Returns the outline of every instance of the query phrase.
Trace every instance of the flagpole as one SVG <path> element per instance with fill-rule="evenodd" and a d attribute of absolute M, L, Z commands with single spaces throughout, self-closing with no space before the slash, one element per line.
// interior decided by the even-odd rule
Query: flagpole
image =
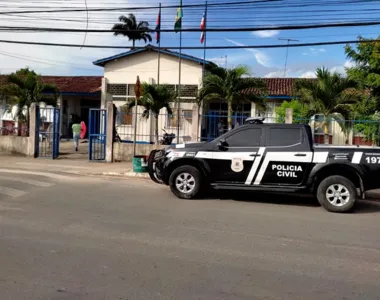
<path fill-rule="evenodd" d="M 205 73 L 205 69 L 206 53 L 207 37 L 207 31 L 205 30 L 204 33 L 204 58 L 202 74 L 202 84 L 203 84 Z M 207 25 L 207 1 L 205 1 L 205 29 L 206 29 Z"/>
<path fill-rule="evenodd" d="M 177 113 L 177 145 L 179 142 L 180 122 L 180 109 L 181 91 L 181 72 L 182 54 L 182 29 L 181 27 L 180 36 L 179 57 L 179 77 L 178 94 Z M 181 4 L 182 6 L 182 3 Z"/>
<path fill-rule="evenodd" d="M 161 51 L 160 53 L 161 39 L 161 3 L 159 3 L 159 27 L 158 38 L 159 36 L 158 45 L 158 66 L 157 81 L 158 86 L 160 83 L 160 57 Z"/>
<path fill-rule="evenodd" d="M 205 5 L 204 20 L 205 24 L 203 33 L 204 35 L 204 57 L 202 73 L 202 88 L 204 84 L 206 59 L 206 54 L 207 36 L 206 30 L 207 26 L 207 1 L 205 1 Z M 201 124 L 201 120 L 200 111 L 201 109 L 203 113 L 203 101 L 202 99 L 200 106 L 199 108 L 198 106 L 198 115 L 197 134 L 197 140 L 198 142 L 199 132 L 199 128 Z M 201 135 L 203 133 L 200 133 L 200 137 Z"/>

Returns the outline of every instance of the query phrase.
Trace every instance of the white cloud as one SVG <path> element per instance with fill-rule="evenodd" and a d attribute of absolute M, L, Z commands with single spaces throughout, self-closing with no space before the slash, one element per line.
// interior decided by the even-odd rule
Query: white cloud
<path fill-rule="evenodd" d="M 355 63 L 351 61 L 346 61 L 344 65 L 345 68 L 351 68 L 355 66 Z"/>
<path fill-rule="evenodd" d="M 39 73 L 46 75 L 76 75 L 80 74 L 95 75 L 103 75 L 103 69 L 92 64 L 95 60 L 129 50 L 131 44 L 126 37 L 119 36 L 115 37 L 112 33 L 87 33 L 86 44 L 125 46 L 125 49 L 108 49 L 80 48 L 22 45 L 0 43 L 0 73 L 7 74 L 27 65 Z M 86 29 L 86 11 L 82 12 L 40 13 L 24 15 L 2 15 L 0 26 L 19 26 L 23 24 L 27 26 L 55 28 L 69 28 Z M 6 40 L 71 44 L 83 44 L 85 33 L 10 32 L 1 31 L 0 39 Z M 107 12 L 89 12 L 89 29 L 110 29 L 114 23 L 118 22 L 118 18 L 121 12 Z M 19 3 L 9 3 L 6 7 L 0 8 L 0 12 L 22 10 L 28 9 L 29 5 L 36 7 L 35 3 L 24 3 L 22 9 L 17 7 Z M 138 20 L 148 20 L 151 26 L 154 27 L 156 16 L 150 13 L 145 17 L 143 11 L 135 11 Z M 87 0 L 89 8 L 111 7 L 106 3 L 100 5 L 98 0 Z M 84 5 L 66 3 L 67 7 L 83 8 Z M 132 6 L 138 4 L 136 0 L 125 2 L 124 5 Z M 49 4 L 51 9 L 63 5 L 57 2 Z M 123 11 L 122 14 L 128 14 L 128 11 Z M 113 5 L 119 8 L 120 5 Z"/>
<path fill-rule="evenodd" d="M 284 73 L 284 71 L 275 71 L 273 72 L 268 73 L 262 77 L 266 78 L 276 78 L 283 77 Z"/>
<path fill-rule="evenodd" d="M 271 67 L 272 63 L 272 61 L 271 57 L 264 52 L 256 49 L 244 49 L 244 50 L 252 53 L 257 63 L 265 67 Z M 226 39 L 226 41 L 238 46 L 245 46 L 245 44 L 240 43 L 230 39 Z"/>
<path fill-rule="evenodd" d="M 327 52 L 326 49 L 322 48 L 309 48 L 307 52 L 303 52 L 302 55 L 305 56 L 317 56 L 323 53 L 326 53 Z"/>
<path fill-rule="evenodd" d="M 261 31 L 255 31 L 254 30 L 253 35 L 257 36 L 261 38 L 268 38 L 276 36 L 281 32 L 278 30 L 263 30 Z"/>
<path fill-rule="evenodd" d="M 316 76 L 315 71 L 308 71 L 304 73 L 303 73 L 298 77 L 302 78 L 316 78 Z"/>
<path fill-rule="evenodd" d="M 329 67 L 329 69 L 331 72 L 335 72 L 340 74 L 344 76 L 346 75 L 346 68 L 349 68 L 354 66 L 355 65 L 353 62 L 349 61 L 344 61 L 346 62 L 342 65 L 337 65 Z M 303 70 L 298 73 L 302 73 L 297 77 L 304 78 L 316 78 L 315 71 L 309 70 Z"/>

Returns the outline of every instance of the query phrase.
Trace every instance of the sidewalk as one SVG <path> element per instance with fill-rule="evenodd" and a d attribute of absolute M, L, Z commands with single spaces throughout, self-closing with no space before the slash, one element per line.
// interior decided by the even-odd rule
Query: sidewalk
<path fill-rule="evenodd" d="M 148 173 L 137 173 L 133 172 L 133 167 L 132 162 L 109 163 L 101 162 L 90 162 L 84 157 L 79 157 L 75 159 L 57 159 L 55 160 L 47 158 L 34 158 L 19 156 L 14 156 L 0 155 L 0 168 L 22 169 L 55 172 L 71 173 L 81 175 L 98 175 L 111 176 L 130 177 L 149 178 Z"/>

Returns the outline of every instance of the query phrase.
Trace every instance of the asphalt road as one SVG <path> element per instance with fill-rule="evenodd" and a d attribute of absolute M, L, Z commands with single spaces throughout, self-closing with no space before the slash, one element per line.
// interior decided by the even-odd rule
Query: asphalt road
<path fill-rule="evenodd" d="M 73 175 L 18 172 L 0 169 L 0 300 L 40 299 L 45 300 L 107 299 L 111 300 L 140 299 L 205 299 L 209 300 L 234 299 L 380 299 L 380 203 L 363 202 L 356 213 L 347 215 L 331 214 L 316 206 L 314 200 L 252 194 L 242 194 L 237 201 L 230 199 L 232 195 L 224 194 L 222 200 L 216 198 L 196 201 L 185 201 L 174 198 L 166 187 L 156 185 L 146 180 L 131 180 L 108 178 L 85 178 Z"/>

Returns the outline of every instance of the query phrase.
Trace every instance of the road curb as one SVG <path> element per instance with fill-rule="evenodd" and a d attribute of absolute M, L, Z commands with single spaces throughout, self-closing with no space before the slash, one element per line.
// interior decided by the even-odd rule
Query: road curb
<path fill-rule="evenodd" d="M 92 175 L 104 176 L 123 177 L 132 177 L 137 178 L 150 179 L 150 178 L 148 173 L 144 173 L 126 172 L 100 172 L 98 173 L 92 173 L 88 175 Z"/>

